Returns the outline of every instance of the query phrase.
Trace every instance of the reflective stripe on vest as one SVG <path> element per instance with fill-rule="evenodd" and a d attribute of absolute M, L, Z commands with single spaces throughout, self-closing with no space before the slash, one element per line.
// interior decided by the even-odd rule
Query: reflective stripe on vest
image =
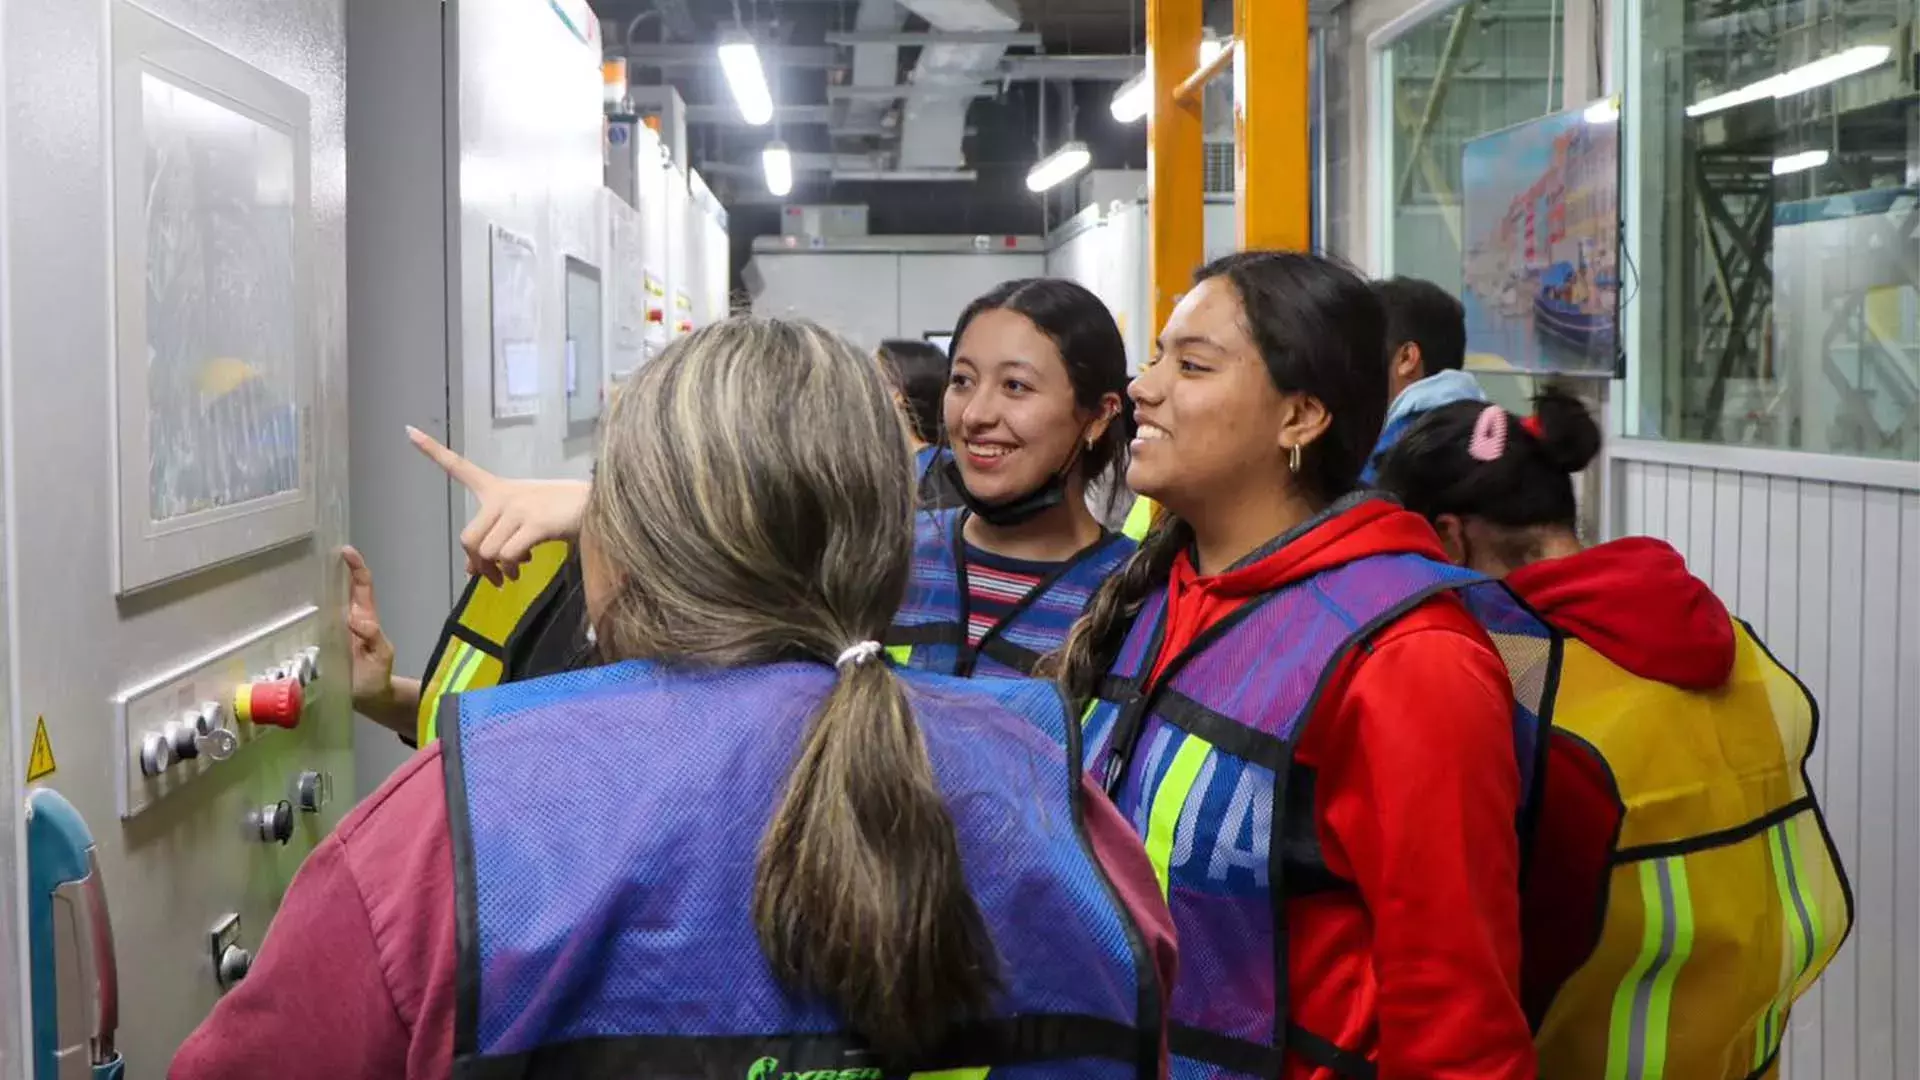
<path fill-rule="evenodd" d="M 1123 642 L 1109 679 L 1084 719 L 1089 765 L 1141 836 L 1172 911 L 1183 956 L 1170 1011 L 1172 1047 L 1182 1069 L 1204 1066 L 1260 1075 L 1279 1075 L 1289 1055 L 1349 1077 L 1371 1077 L 1370 1048 L 1344 1048 L 1292 1022 L 1275 972 L 1288 971 L 1285 902 L 1327 876 L 1313 836 L 1311 772 L 1293 758 L 1327 675 L 1349 651 L 1405 612 L 1441 592 L 1455 592 L 1487 629 L 1517 686 L 1515 754 L 1520 767 L 1530 809 L 1559 654 L 1558 637 L 1501 585 L 1466 571 L 1412 555 L 1382 555 L 1340 566 L 1250 602 L 1209 629 L 1167 665 L 1158 684 L 1143 692 L 1140 683 L 1159 651 L 1166 605 L 1165 589 L 1151 593 Z"/>
<path fill-rule="evenodd" d="M 416 746 L 424 747 L 436 738 L 441 696 L 497 685 L 504 676 L 508 646 L 517 630 L 557 585 L 571 549 L 567 543 L 555 541 L 536 545 L 516 577 L 495 585 L 478 576 L 470 578 L 463 594 L 443 625 L 441 636 L 429 660 L 416 715 Z"/>
<path fill-rule="evenodd" d="M 950 511 L 923 512 L 917 519 L 913 570 L 905 600 L 886 635 L 887 653 L 899 666 L 952 675 L 1029 676 L 1042 658 L 1058 649 L 1102 582 L 1124 564 L 1138 545 L 1123 536 L 1108 533 L 1063 565 L 1054 575 L 1040 582 L 975 646 L 968 644 L 968 589 L 963 540 L 964 512 Z"/>
<path fill-rule="evenodd" d="M 1851 893 L 1803 768 L 1818 732 L 1814 702 L 1802 685 L 1772 658 L 1744 624 L 1735 623 L 1735 665 L 1726 685 L 1710 693 L 1690 692 L 1634 676 L 1578 641 L 1568 641 L 1555 714 L 1556 737 L 1578 737 L 1603 763 L 1623 814 L 1606 895 L 1594 901 L 1605 917 L 1594 949 L 1554 995 L 1538 1036 L 1541 1075 L 1576 1080 L 1735 1080 L 1766 1075 L 1776 1064 L 1793 1002 L 1813 984 L 1843 942 L 1853 922 Z"/>
<path fill-rule="evenodd" d="M 877 1080 L 882 1071 L 823 1001 L 780 984 L 762 953 L 753 917 L 753 862 L 817 711 L 836 681 L 826 664 L 789 664 L 688 674 L 632 661 L 450 697 L 444 743 L 459 926 L 455 1076 L 675 1077 L 744 1080 L 824 1070 L 841 1080 Z M 1159 1074 L 1164 993 L 1140 932 L 1094 855 L 1083 817 L 1078 742 L 1056 688 L 1038 680 L 960 679 L 908 671 L 901 675 L 933 769 L 948 801 L 969 883 L 999 958 L 1004 992 L 989 1018 L 965 1025 L 925 1059 L 898 1063 L 924 1080 L 981 1080 L 991 1068 L 1031 1065 L 1030 1075 L 1068 1075 L 1096 1080 L 1150 1080 Z M 577 753 L 577 732 L 596 731 L 592 755 Z M 709 773 L 712 762 L 726 762 L 724 784 Z"/>

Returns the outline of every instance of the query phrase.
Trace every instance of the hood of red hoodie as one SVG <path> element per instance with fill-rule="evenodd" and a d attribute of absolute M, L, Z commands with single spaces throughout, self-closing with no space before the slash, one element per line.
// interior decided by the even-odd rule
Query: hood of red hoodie
<path fill-rule="evenodd" d="M 1151 672 L 1156 680 L 1169 663 L 1208 627 L 1250 599 L 1316 573 L 1374 554 L 1412 553 L 1443 561 L 1446 555 L 1427 520 L 1375 495 L 1350 496 L 1314 519 L 1280 537 L 1236 567 L 1209 577 L 1198 577 L 1188 551 L 1178 555 L 1168 577 L 1169 598 L 1161 648 Z"/>
<path fill-rule="evenodd" d="M 1225 572 L 1207 577 L 1198 577 L 1188 552 L 1178 556 L 1170 576 L 1176 593 L 1194 590 L 1222 599 L 1242 599 L 1267 592 L 1334 567 L 1372 555 L 1410 553 L 1444 561 L 1446 554 L 1427 520 L 1382 497 L 1369 496 L 1337 505 L 1293 534 L 1276 539 L 1272 545 Z"/>
<path fill-rule="evenodd" d="M 1654 539 L 1634 537 L 1603 543 L 1569 556 L 1533 563 L 1507 576 L 1507 584 L 1538 611 L 1547 622 L 1590 647 L 1632 674 L 1687 690 L 1709 690 L 1725 685 L 1735 660 L 1735 639 L 1728 610 L 1705 583 L 1689 572 L 1681 555 L 1668 544 Z"/>

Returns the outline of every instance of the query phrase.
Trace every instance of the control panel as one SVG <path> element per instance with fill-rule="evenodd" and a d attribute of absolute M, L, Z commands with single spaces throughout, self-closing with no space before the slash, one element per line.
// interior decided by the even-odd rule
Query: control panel
<path fill-rule="evenodd" d="M 118 810 L 122 819 L 130 819 L 173 791 L 216 769 L 254 740 L 297 728 L 319 683 L 318 609 L 310 605 L 114 696 L 113 705 L 116 731 L 123 749 L 118 762 Z M 279 829 L 269 813 L 262 840 L 277 841 Z"/>

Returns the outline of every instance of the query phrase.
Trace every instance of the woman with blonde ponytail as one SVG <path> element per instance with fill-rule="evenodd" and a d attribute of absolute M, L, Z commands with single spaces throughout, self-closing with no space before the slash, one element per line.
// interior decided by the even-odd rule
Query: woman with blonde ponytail
<path fill-rule="evenodd" d="M 806 323 L 738 318 L 690 334 L 621 388 L 610 408 L 580 537 L 587 606 L 604 666 L 446 699 L 441 743 L 418 756 L 322 845 L 296 880 L 254 970 L 183 1049 L 174 1073 L 194 1077 L 672 1077 L 877 1076 L 1036 1065 L 1060 1075 L 1147 1080 L 1163 1072 L 1162 988 L 1172 977 L 1172 936 L 1147 863 L 1123 821 L 1081 778 L 1078 756 L 1049 734 L 1066 728 L 1063 700 L 1050 685 L 895 672 L 878 643 L 907 586 L 915 498 L 906 442 L 880 371 L 849 343 Z"/>

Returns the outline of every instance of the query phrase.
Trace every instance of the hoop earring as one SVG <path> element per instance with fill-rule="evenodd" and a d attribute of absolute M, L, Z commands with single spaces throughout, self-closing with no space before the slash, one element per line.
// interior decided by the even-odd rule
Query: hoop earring
<path fill-rule="evenodd" d="M 1302 452 L 1300 444 L 1295 444 L 1290 448 L 1289 457 L 1289 469 L 1291 473 L 1297 474 L 1301 471 L 1302 457 Z"/>

